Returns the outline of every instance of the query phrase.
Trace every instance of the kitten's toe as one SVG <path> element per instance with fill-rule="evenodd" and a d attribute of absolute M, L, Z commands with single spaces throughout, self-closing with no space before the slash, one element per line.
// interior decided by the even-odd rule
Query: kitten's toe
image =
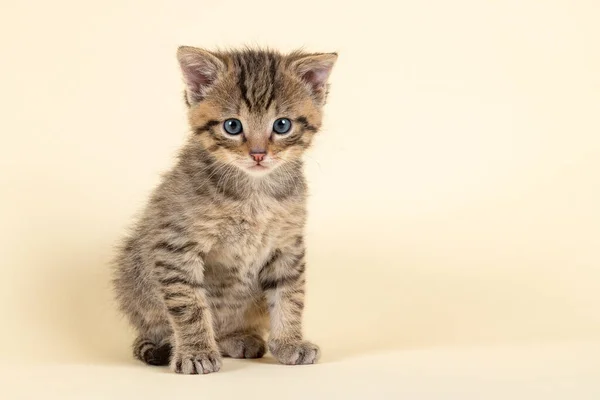
<path fill-rule="evenodd" d="M 206 374 L 219 371 L 221 367 L 221 356 L 215 351 L 208 351 L 206 352 L 200 352 L 192 354 L 176 352 L 171 362 L 171 367 L 176 373 L 185 374 Z"/>
<path fill-rule="evenodd" d="M 284 343 L 276 341 L 269 342 L 269 349 L 274 356 L 280 363 L 290 365 L 296 365 L 313 364 L 317 362 L 320 356 L 320 351 L 318 346 L 312 343 L 306 341 L 293 343 Z"/>
<path fill-rule="evenodd" d="M 262 358 L 266 351 L 266 345 L 264 339 L 258 335 L 254 334 L 241 334 L 238 335 L 227 337 L 219 341 L 219 346 L 223 355 L 223 356 L 235 358 Z"/>

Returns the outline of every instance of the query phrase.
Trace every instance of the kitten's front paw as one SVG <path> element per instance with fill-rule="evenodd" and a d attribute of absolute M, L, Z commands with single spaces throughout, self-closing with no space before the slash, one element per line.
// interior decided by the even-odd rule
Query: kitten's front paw
<path fill-rule="evenodd" d="M 174 372 L 184 374 L 206 374 L 219 371 L 221 367 L 221 357 L 218 351 L 183 352 L 176 351 L 171 361 L 171 367 Z"/>
<path fill-rule="evenodd" d="M 307 341 L 291 343 L 286 343 L 274 340 L 269 342 L 269 350 L 280 363 L 290 365 L 297 365 L 312 364 L 316 363 L 320 356 L 320 351 L 318 346 Z"/>

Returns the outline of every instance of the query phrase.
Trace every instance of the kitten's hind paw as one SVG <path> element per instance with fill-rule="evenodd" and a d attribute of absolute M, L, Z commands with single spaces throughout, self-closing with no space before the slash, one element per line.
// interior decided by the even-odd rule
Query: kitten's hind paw
<path fill-rule="evenodd" d="M 219 342 L 219 347 L 223 356 L 235 358 L 262 358 L 266 351 L 266 345 L 264 339 L 256 334 L 243 333 L 222 338 Z"/>
<path fill-rule="evenodd" d="M 206 352 L 201 352 L 192 354 L 177 352 L 175 353 L 171 362 L 171 367 L 176 373 L 185 374 L 206 374 L 219 371 L 221 367 L 221 356 L 215 351 L 210 351 Z"/>
<path fill-rule="evenodd" d="M 291 343 L 286 343 L 274 340 L 269 342 L 269 349 L 273 355 L 280 363 L 290 365 L 297 365 L 312 364 L 316 363 L 320 356 L 320 350 L 318 346 L 307 341 Z"/>
<path fill-rule="evenodd" d="M 157 366 L 168 365 L 171 353 L 171 346 L 169 342 L 158 345 L 153 342 L 153 341 L 143 337 L 138 337 L 134 343 L 133 348 L 135 357 L 147 364 Z"/>

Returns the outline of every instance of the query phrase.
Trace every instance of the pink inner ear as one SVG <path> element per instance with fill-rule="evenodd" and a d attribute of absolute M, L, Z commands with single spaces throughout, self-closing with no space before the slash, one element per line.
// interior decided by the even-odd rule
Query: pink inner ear
<path fill-rule="evenodd" d="M 329 73 L 329 69 L 325 68 L 319 68 L 317 69 L 313 69 L 308 71 L 303 75 L 303 79 L 310 84 L 316 89 L 322 87 L 325 83 L 328 77 Z"/>
<path fill-rule="evenodd" d="M 192 65 L 183 66 L 182 68 L 186 82 L 191 90 L 196 93 L 201 93 L 203 88 L 207 87 L 214 82 L 215 78 L 214 73 L 207 73 L 207 71 L 203 71 L 201 65 L 197 65 L 192 64 Z"/>

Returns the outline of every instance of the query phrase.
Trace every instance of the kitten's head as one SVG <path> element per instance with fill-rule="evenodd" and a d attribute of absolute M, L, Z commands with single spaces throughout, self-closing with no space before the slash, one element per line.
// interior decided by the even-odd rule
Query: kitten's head
<path fill-rule="evenodd" d="M 297 162 L 302 154 L 309 146 L 314 135 L 321 126 L 323 105 L 326 99 L 328 87 L 327 80 L 337 57 L 336 53 L 316 54 L 297 52 L 286 55 L 264 50 L 247 50 L 227 52 L 211 52 L 197 48 L 184 46 L 178 49 L 178 57 L 186 86 L 185 99 L 189 109 L 189 121 L 197 141 L 219 162 L 235 165 L 252 175 L 261 176 L 288 162 Z"/>

